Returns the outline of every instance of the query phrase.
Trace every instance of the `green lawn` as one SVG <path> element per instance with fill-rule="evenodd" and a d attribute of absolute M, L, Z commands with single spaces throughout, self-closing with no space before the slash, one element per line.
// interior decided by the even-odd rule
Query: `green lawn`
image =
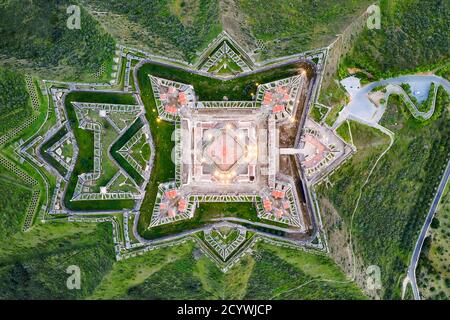
<path fill-rule="evenodd" d="M 78 177 L 82 173 L 91 172 L 93 169 L 93 133 L 90 131 L 83 130 L 78 127 L 78 121 L 76 117 L 74 109 L 71 102 L 75 101 L 79 102 L 127 104 L 136 104 L 134 97 L 130 94 L 105 93 L 93 92 L 72 92 L 66 97 L 65 104 L 70 123 L 79 147 L 79 154 L 72 174 L 70 178 L 69 183 L 64 201 L 66 207 L 72 210 L 86 210 L 90 211 L 101 210 L 120 210 L 124 208 L 131 208 L 135 205 L 133 200 L 116 200 L 94 201 L 71 201 Z"/>
<path fill-rule="evenodd" d="M 342 139 L 348 143 L 352 143 L 351 138 L 350 125 L 348 121 L 347 121 L 343 123 L 336 129 L 336 132 Z"/>
<path fill-rule="evenodd" d="M 327 113 L 328 109 L 319 105 L 315 104 L 316 105 L 313 105 L 310 111 L 309 116 L 311 118 L 315 121 L 319 123 L 321 122 L 326 113 Z"/>
<path fill-rule="evenodd" d="M 331 109 L 331 110 L 328 114 L 325 120 L 325 122 L 328 126 L 332 127 L 334 123 L 335 123 L 339 116 L 339 114 L 343 109 L 345 106 L 346 105 L 341 105 Z"/>
<path fill-rule="evenodd" d="M 203 226 L 209 222 L 214 218 L 229 217 L 237 217 L 252 221 L 258 221 L 256 209 L 251 202 L 245 202 L 241 203 L 201 203 L 195 212 L 194 217 L 190 219 L 164 225 L 154 227 L 141 233 L 141 235 L 148 239 L 155 239 L 167 235 L 175 234 Z"/>
<path fill-rule="evenodd" d="M 308 68 L 307 65 L 300 63 L 292 63 L 278 68 L 272 69 L 249 75 L 225 81 L 215 79 L 191 73 L 187 71 L 173 67 L 163 66 L 156 64 L 148 63 L 139 68 L 139 74 L 151 75 L 179 82 L 193 85 L 194 89 L 199 101 L 221 101 L 226 96 L 231 101 L 249 101 L 253 99 L 252 95 L 256 94 L 257 88 L 257 84 L 262 84 L 297 75 L 301 72 L 300 68 Z"/>

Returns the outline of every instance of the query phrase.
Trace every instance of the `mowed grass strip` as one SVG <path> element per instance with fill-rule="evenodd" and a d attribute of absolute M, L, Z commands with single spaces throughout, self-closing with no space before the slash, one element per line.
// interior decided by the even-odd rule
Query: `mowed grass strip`
<path fill-rule="evenodd" d="M 118 151 L 138 132 L 140 128 L 144 125 L 139 117 L 124 134 L 111 146 L 110 152 L 112 156 L 122 167 L 134 180 L 138 185 L 142 184 L 144 180 L 143 178 L 133 167 Z"/>
<path fill-rule="evenodd" d="M 199 101 L 222 101 L 226 96 L 229 101 L 251 101 L 256 93 L 258 85 L 297 75 L 302 72 L 302 68 L 310 70 L 310 66 L 305 63 L 297 62 L 287 64 L 279 67 L 248 75 L 231 79 L 226 81 L 215 79 L 187 71 L 181 68 L 165 66 L 154 63 L 148 63 L 143 65 L 139 70 L 139 75 L 143 74 L 144 77 L 149 75 L 187 84 L 193 85 L 194 89 Z M 139 82 L 147 87 L 149 81 L 143 82 L 143 77 L 139 76 Z M 143 86 L 139 87 L 143 90 Z"/>

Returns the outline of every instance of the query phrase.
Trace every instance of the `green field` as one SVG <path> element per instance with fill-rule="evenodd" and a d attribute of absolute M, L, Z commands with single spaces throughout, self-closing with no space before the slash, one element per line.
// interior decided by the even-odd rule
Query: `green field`
<path fill-rule="evenodd" d="M 291 63 L 278 68 L 274 68 L 253 74 L 240 77 L 225 81 L 215 79 L 192 73 L 175 67 L 163 66 L 151 63 L 145 63 L 139 70 L 139 74 L 150 75 L 179 82 L 193 85 L 194 89 L 199 101 L 222 101 L 225 96 L 230 101 L 250 101 L 256 93 L 258 85 L 297 75 L 301 73 L 301 68 L 311 69 L 305 63 Z M 141 84 L 139 88 L 144 88 Z"/>
<path fill-rule="evenodd" d="M 387 77 L 409 72 L 415 70 L 419 71 L 432 69 L 449 58 L 450 39 L 448 33 L 450 26 L 449 12 L 450 8 L 450 2 L 437 0 L 424 1 L 420 0 L 407 0 L 401 1 L 381 0 L 381 29 L 365 30 L 359 38 L 344 63 L 346 67 L 358 67 L 368 72 L 376 78 Z"/>
<path fill-rule="evenodd" d="M 315 104 L 311 109 L 309 115 L 310 118 L 319 123 L 321 122 L 323 118 L 326 114 L 328 110 L 328 109 L 324 107 L 317 104 Z"/>
<path fill-rule="evenodd" d="M 352 144 L 352 140 L 351 138 L 352 136 L 350 124 L 347 120 L 346 122 L 342 123 L 336 130 L 336 132 L 342 139 L 348 143 Z"/>
<path fill-rule="evenodd" d="M 137 257 L 115 262 L 110 224 L 50 222 L 34 227 L 30 232 L 14 234 L 0 249 L 0 298 L 5 299 L 199 299 L 262 299 L 266 298 L 283 299 L 322 299 L 365 298 L 353 283 L 348 281 L 332 260 L 324 256 L 307 253 L 291 249 L 283 249 L 270 245 L 258 244 L 256 256 L 245 256 L 227 273 L 223 273 L 190 242 L 181 245 L 154 250 Z M 66 286 L 67 275 L 66 270 L 69 265 L 76 265 L 80 267 L 81 275 L 81 290 L 68 290 Z"/>
<path fill-rule="evenodd" d="M 450 146 L 450 123 L 449 110 L 442 107 L 448 104 L 448 94 L 444 91 L 439 91 L 437 110 L 443 110 L 438 118 L 424 123 L 413 118 L 397 96 L 391 96 L 388 102 L 387 110 L 381 123 L 396 134 L 393 146 L 379 162 L 368 183 L 365 187 L 353 220 L 353 229 L 354 249 L 365 265 L 377 265 L 381 267 L 383 287 L 382 297 L 389 299 L 399 298 L 401 285 L 409 260 L 409 256 L 423 221 L 436 186 L 440 179 L 440 174 L 447 159 Z M 359 158 L 363 161 L 358 162 L 359 152 L 331 177 L 332 188 L 322 187 L 319 191 L 320 197 L 329 200 L 343 218 L 348 226 L 352 222 L 351 217 L 360 188 L 375 157 Z M 354 131 L 352 126 L 353 138 L 357 147 L 361 134 Z M 379 144 L 371 145 L 383 150 L 383 145 Z"/>
<path fill-rule="evenodd" d="M 69 16 L 66 12 L 67 7 L 77 2 L 66 0 L 53 1 L 39 0 L 30 1 L 10 0 L 2 3 L 2 8 L 0 12 L 0 34 L 2 34 L 2 44 L 0 48 L 0 54 L 14 59 L 0 62 L 5 65 L 20 68 L 38 74 L 42 77 L 69 80 L 104 80 L 109 79 L 115 42 L 85 10 L 81 9 L 81 29 L 69 30 L 65 24 Z M 103 66 L 105 70 L 99 78 L 92 76 Z M 17 12 L 27 12 L 18 16 Z"/>

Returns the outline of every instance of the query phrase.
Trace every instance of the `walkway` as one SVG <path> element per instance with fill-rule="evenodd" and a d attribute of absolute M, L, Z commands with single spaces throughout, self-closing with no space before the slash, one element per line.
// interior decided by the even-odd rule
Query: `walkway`
<path fill-rule="evenodd" d="M 403 89 L 396 87 L 404 83 L 411 83 L 424 82 L 429 83 L 434 82 L 437 88 L 440 84 L 450 93 L 450 82 L 440 77 L 432 75 L 410 75 L 391 78 L 371 83 L 365 86 L 353 93 L 350 103 L 341 111 L 336 121 L 333 125 L 333 129 L 338 128 L 343 122 L 349 118 L 354 117 L 362 119 L 366 122 L 371 123 L 378 123 L 382 116 L 386 108 L 378 108 L 369 98 L 369 93 L 375 88 L 381 86 L 387 86 L 391 85 L 387 94 L 395 93 L 402 94 Z M 411 110 L 414 117 L 420 117 L 427 119 L 434 113 L 434 105 L 427 113 L 420 112 L 408 96 L 407 99 L 415 109 Z"/>

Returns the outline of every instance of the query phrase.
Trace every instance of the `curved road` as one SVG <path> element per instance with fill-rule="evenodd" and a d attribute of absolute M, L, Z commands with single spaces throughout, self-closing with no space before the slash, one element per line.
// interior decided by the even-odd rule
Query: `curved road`
<path fill-rule="evenodd" d="M 338 118 L 333 125 L 333 129 L 338 128 L 341 123 L 351 116 L 357 117 L 371 123 L 377 123 L 385 110 L 378 110 L 378 109 L 369 98 L 368 94 L 375 88 L 379 86 L 396 85 L 400 85 L 404 83 L 410 83 L 425 82 L 429 83 L 433 82 L 438 85 L 442 85 L 450 93 L 450 82 L 443 78 L 433 75 L 408 75 L 394 78 L 391 78 L 374 82 L 362 87 L 357 91 L 355 92 L 350 101 L 339 114 Z M 428 115 L 417 110 L 415 116 L 431 116 L 431 114 Z"/>
<path fill-rule="evenodd" d="M 433 82 L 444 87 L 450 93 L 450 82 L 443 78 L 433 75 L 407 75 L 383 80 L 371 83 L 361 88 L 354 93 L 351 100 L 340 113 L 337 119 L 333 125 L 333 129 L 336 129 L 344 120 L 351 119 L 379 129 L 386 133 L 383 127 L 378 124 L 378 120 L 376 116 L 378 112 L 376 107 L 369 98 L 368 95 L 375 87 L 391 85 L 401 85 L 402 83 L 427 82 Z M 449 160 L 438 188 L 416 243 L 408 270 L 407 277 L 411 283 L 415 300 L 420 300 L 420 295 L 415 274 L 422 247 L 427 233 L 441 199 L 450 175 L 450 160 Z M 418 110 L 410 110 L 415 117 L 430 118 L 434 111 L 434 104 L 432 109 L 425 113 Z M 401 94 L 401 90 L 390 88 L 388 94 L 394 93 Z M 409 103 L 412 103 L 408 96 Z"/>
<path fill-rule="evenodd" d="M 411 282 L 412 287 L 415 300 L 421 300 L 420 295 L 416 279 L 416 270 L 422 247 L 428 230 L 436 212 L 437 207 L 439 204 L 448 181 L 450 176 L 450 159 L 446 167 L 445 171 L 440 183 L 437 191 L 430 208 L 418 239 L 415 246 L 408 271 L 408 277 Z"/>

